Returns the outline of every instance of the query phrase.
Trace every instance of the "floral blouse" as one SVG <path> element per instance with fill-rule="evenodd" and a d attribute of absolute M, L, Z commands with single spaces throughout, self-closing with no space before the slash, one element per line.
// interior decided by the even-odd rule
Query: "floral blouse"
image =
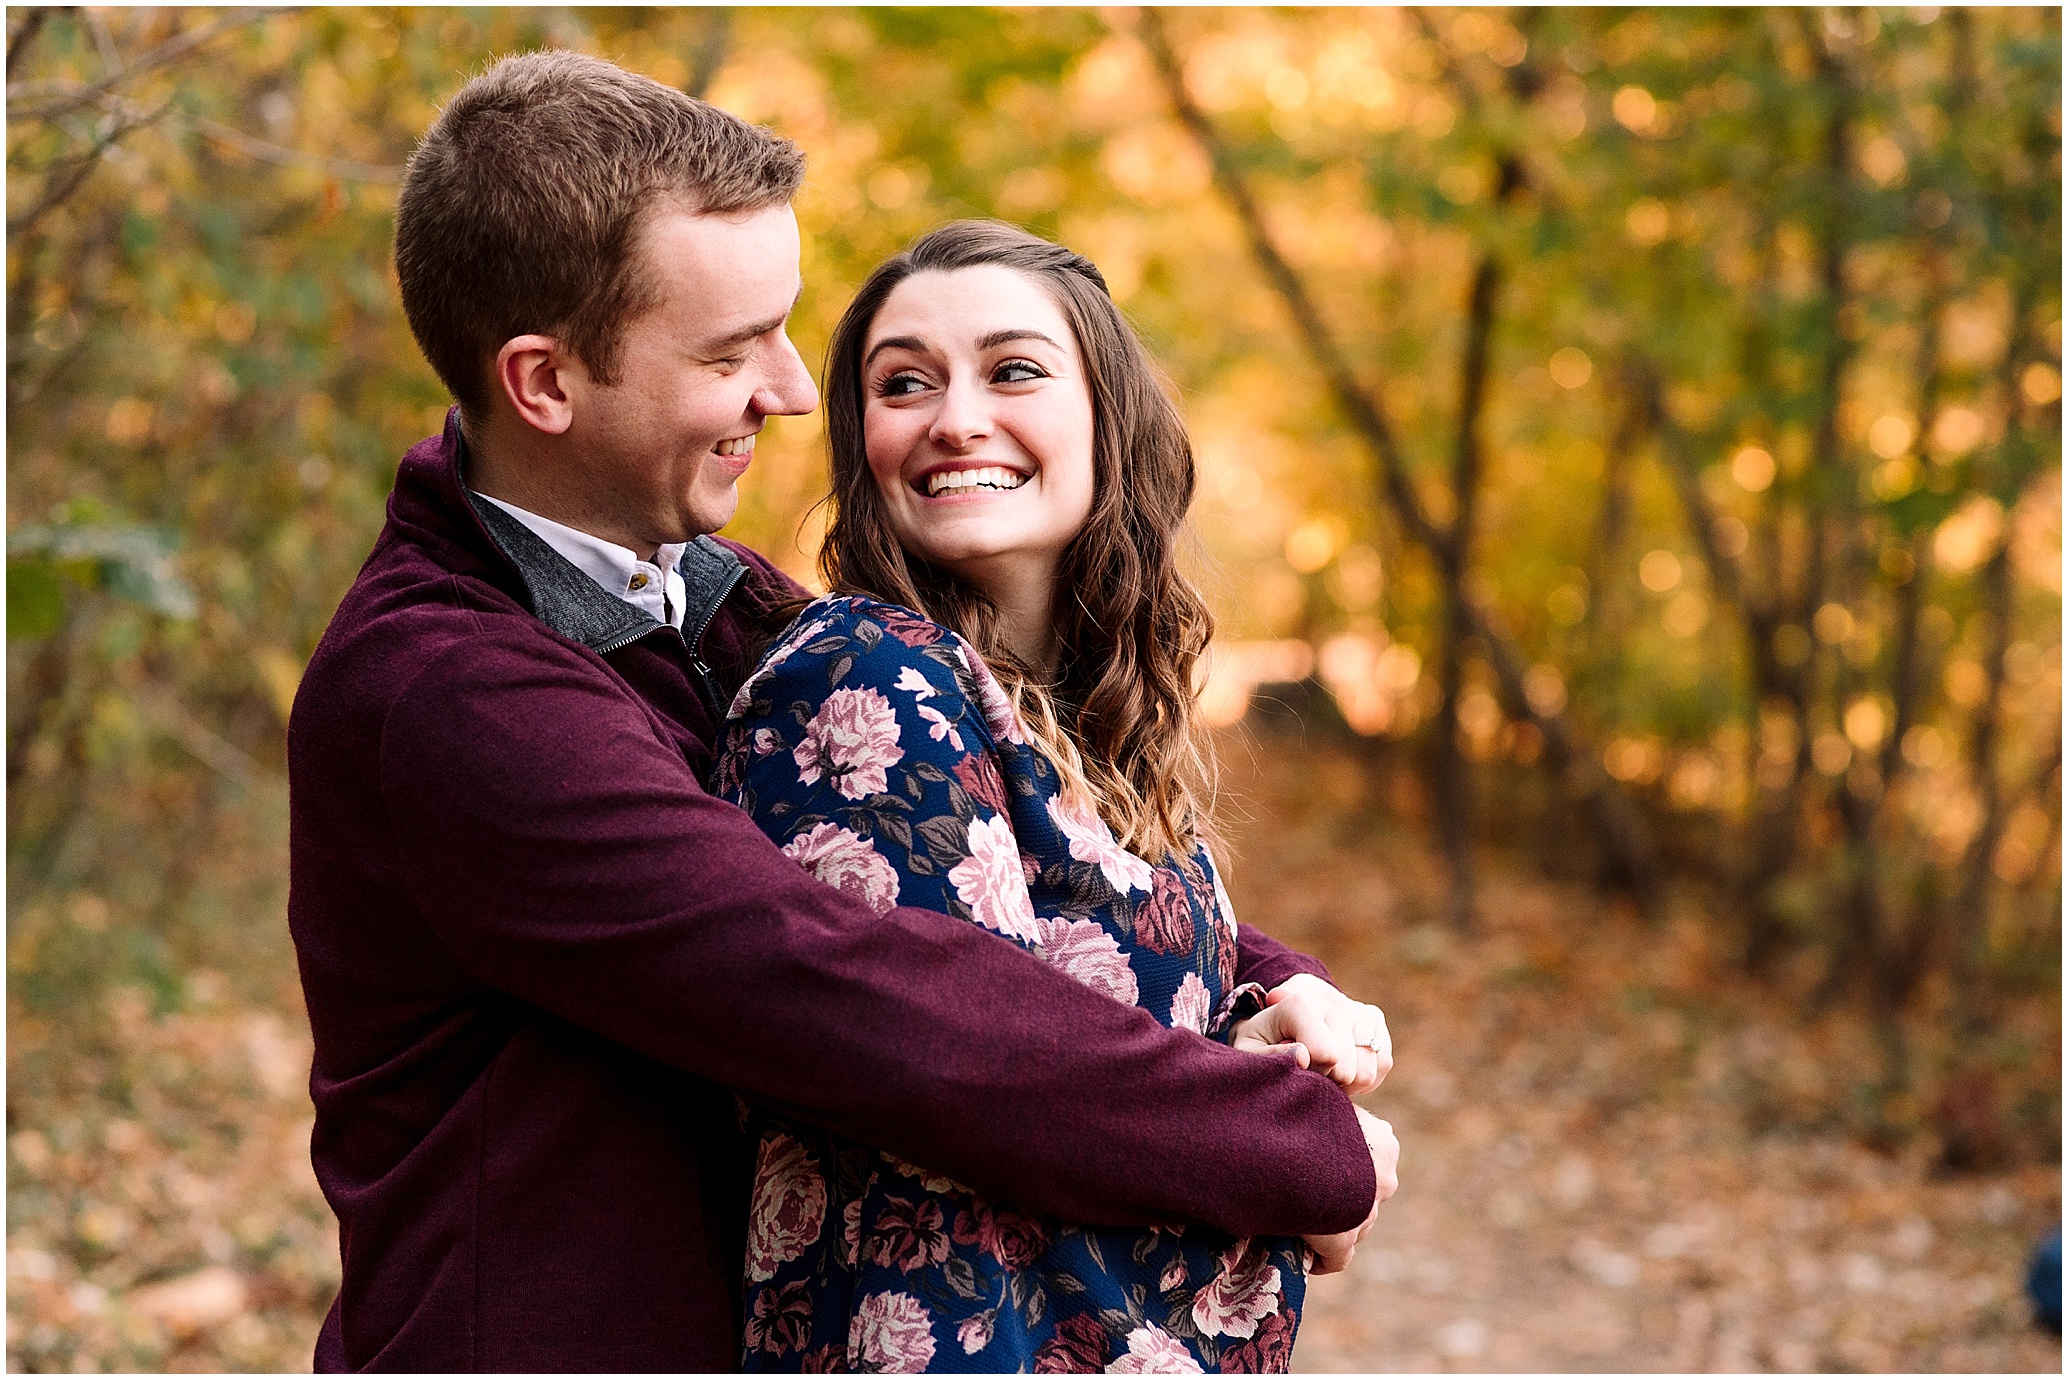
<path fill-rule="evenodd" d="M 1222 1031 L 1234 1000 L 1235 930 L 1224 892 L 1204 846 L 1154 865 L 1121 847 L 1099 817 L 1066 804 L 1055 768 L 1031 745 L 1007 698 L 978 655 L 954 633 L 904 608 L 835 595 L 812 603 L 773 646 L 731 705 L 712 789 L 742 805 L 799 865 L 879 911 L 917 905 L 964 918 L 1024 947 L 1096 989 L 1204 1036 Z M 1305 1288 L 1302 1243 L 1292 1238 L 1239 1239 L 1206 1227 L 1090 1228 L 1038 1218 L 871 1148 L 749 1109 L 758 1149 L 749 1229 L 743 1369 L 750 1371 L 1286 1372 Z"/>

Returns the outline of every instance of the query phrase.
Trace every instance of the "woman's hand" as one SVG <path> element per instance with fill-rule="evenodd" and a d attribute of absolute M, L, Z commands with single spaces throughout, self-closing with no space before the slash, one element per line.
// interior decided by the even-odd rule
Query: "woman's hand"
<path fill-rule="evenodd" d="M 1237 1024 L 1230 1033 L 1230 1047 L 1251 1052 L 1288 1051 L 1300 1067 L 1311 1067 L 1329 1076 L 1354 1097 L 1375 1089 L 1393 1065 L 1391 1043 L 1383 1012 L 1375 1006 L 1354 1001 L 1323 980 L 1310 974 L 1297 974 L 1266 994 L 1267 1009 Z"/>
<path fill-rule="evenodd" d="M 1347 1267 L 1354 1255 L 1355 1248 L 1375 1223 L 1378 1208 L 1397 1191 L 1399 1146 L 1390 1124 L 1357 1107 L 1356 1114 L 1372 1157 L 1377 1185 L 1375 1201 L 1365 1221 L 1351 1231 L 1329 1235 L 1311 1235 L 1303 1238 L 1315 1258 L 1308 1273 L 1318 1275 L 1335 1273 Z"/>
<path fill-rule="evenodd" d="M 1383 1013 L 1375 1006 L 1353 1001 L 1325 981 L 1300 973 L 1266 994 L 1266 1009 L 1234 1026 L 1229 1041 L 1232 1048 L 1291 1057 L 1298 1065 L 1324 1072 L 1353 1096 L 1374 1090 L 1392 1067 L 1391 1041 Z M 1354 1107 L 1372 1157 L 1376 1186 L 1372 1210 L 1358 1227 L 1346 1232 L 1304 1238 L 1314 1257 L 1310 1274 L 1331 1274 L 1348 1267 L 1356 1246 L 1374 1225 L 1378 1208 L 1397 1191 L 1399 1146 L 1390 1124 Z"/>

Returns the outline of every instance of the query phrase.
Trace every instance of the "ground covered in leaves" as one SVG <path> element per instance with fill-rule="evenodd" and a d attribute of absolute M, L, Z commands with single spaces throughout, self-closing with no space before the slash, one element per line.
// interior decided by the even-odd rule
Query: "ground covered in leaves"
<path fill-rule="evenodd" d="M 1347 755 L 1270 746 L 1229 753 L 1233 896 L 1243 917 L 1328 958 L 1343 985 L 1387 1007 L 1400 1063 L 1368 1104 L 1400 1129 L 1404 1187 L 1347 1274 L 1313 1282 L 1294 1363 L 1302 1371 L 1785 1370 L 2058 1372 L 2060 1343 L 2033 1330 L 2019 1287 L 2030 1247 L 2060 1213 L 2059 1163 L 2027 1163 L 1982 1174 L 1937 1175 L 1930 1136 L 1894 1153 L 1868 1150 L 1846 1131 L 1842 1105 L 1873 1060 L 1870 1040 L 1840 1013 L 1808 1019 L 1788 999 L 1733 979 L 1712 927 L 1691 910 L 1650 925 L 1510 859 L 1489 859 L 1478 932 L 1463 940 L 1440 926 L 1441 878 L 1412 832 L 1390 826 L 1369 772 Z M 8 1361 L 9 1370 L 304 1370 L 337 1278 L 336 1232 L 308 1166 L 307 1040 L 284 947 L 258 946 L 264 962 L 283 968 L 268 985 L 194 971 L 178 993 L 115 990 L 61 1025 L 9 1013 Z M 2019 1013 L 2047 1069 L 2060 1067 L 2058 1002 Z"/>
<path fill-rule="evenodd" d="M 1891 1154 L 1867 1150 L 1845 1131 L 1845 1102 L 1875 1066 L 1871 1038 L 1842 1010 L 1810 1020 L 1790 998 L 1750 987 L 1732 974 L 1712 924 L 1687 908 L 1650 927 L 1584 889 L 1546 883 L 1535 869 L 1489 860 L 1474 935 L 1463 941 L 1442 926 L 1443 878 L 1420 842 L 1385 825 L 1368 769 L 1350 756 L 1267 743 L 1226 753 L 1232 895 L 1240 915 L 1329 960 L 1341 985 L 1385 1007 L 1397 1047 L 1397 1069 L 1365 1105 L 1394 1123 L 1402 1142 L 1402 1187 L 1346 1274 L 1313 1281 L 1293 1365 L 1302 1371 L 2059 1371 L 2060 1342 L 2034 1329 L 2021 1284 L 2035 1240 L 2061 1217 L 2058 1161 L 1955 1177 L 1935 1174 L 1932 1136 Z M 2020 1011 L 2045 1071 L 2060 1068 L 2058 1004 Z"/>

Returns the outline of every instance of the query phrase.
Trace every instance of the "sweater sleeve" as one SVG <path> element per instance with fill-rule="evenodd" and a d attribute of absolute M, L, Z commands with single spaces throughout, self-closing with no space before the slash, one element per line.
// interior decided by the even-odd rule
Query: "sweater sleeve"
<path fill-rule="evenodd" d="M 1309 973 L 1333 984 L 1333 979 L 1327 967 L 1319 959 L 1294 950 L 1248 923 L 1237 926 L 1237 959 L 1236 980 L 1239 985 L 1255 984 L 1267 990 L 1276 986 L 1298 973 Z"/>
<path fill-rule="evenodd" d="M 378 765 L 399 875 L 457 960 L 484 982 L 639 1052 L 1014 1202 L 1092 1225 L 1200 1220 L 1242 1235 L 1342 1231 L 1364 1220 L 1376 1189 L 1369 1157 L 1349 1102 L 1321 1075 L 1214 1046 L 1105 997 L 961 919 L 905 906 L 884 913 L 811 877 L 739 809 L 706 793 L 658 724 L 592 653 L 489 628 L 430 662 L 389 708 Z"/>

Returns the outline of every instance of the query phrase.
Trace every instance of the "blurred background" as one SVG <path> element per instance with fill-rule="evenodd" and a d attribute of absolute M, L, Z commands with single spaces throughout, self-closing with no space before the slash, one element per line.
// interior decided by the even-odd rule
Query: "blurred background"
<path fill-rule="evenodd" d="M 2060 1219 L 2061 21 L 2056 10 L 222 10 L 11 7 L 7 15 L 8 1369 L 303 1369 L 337 1278 L 335 1228 L 307 1166 L 309 1045 L 286 925 L 284 724 L 301 669 L 378 530 L 395 462 L 447 405 L 401 316 L 388 255 L 400 165 L 444 98 L 491 56 L 553 44 L 601 54 L 780 130 L 810 153 L 798 344 L 811 364 L 861 276 L 925 227 L 972 213 L 1023 222 L 1094 257 L 1180 393 L 1199 457 L 1196 566 L 1222 621 L 1205 704 L 1221 735 L 1235 900 L 1245 919 L 1328 958 L 1343 985 L 1389 1010 L 1399 1069 L 1368 1103 L 1401 1128 L 1405 1187 L 1348 1274 L 1316 1283 L 1294 1363 L 1304 1370 L 2059 1370 L 2022 1291 L 2031 1248 Z M 817 418 L 773 421 L 731 531 L 809 580 L 825 479 Z"/>

